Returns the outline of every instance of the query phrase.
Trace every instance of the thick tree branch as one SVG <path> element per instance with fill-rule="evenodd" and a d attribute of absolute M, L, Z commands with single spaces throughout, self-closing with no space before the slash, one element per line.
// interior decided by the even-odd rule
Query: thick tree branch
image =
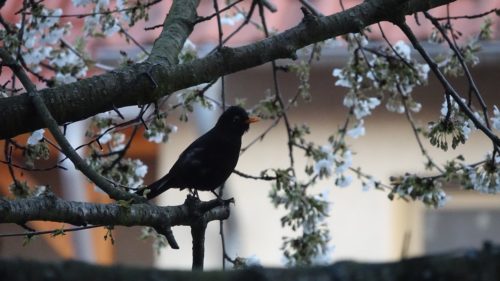
<path fill-rule="evenodd" d="M 68 281 L 86 280 L 101 281 L 117 280 L 132 281 L 175 280 L 179 281 L 190 280 L 214 280 L 237 281 L 244 280 L 261 281 L 268 280 L 279 281 L 283 280 L 290 281 L 299 280 L 303 281 L 316 280 L 357 281 L 395 281 L 400 280 L 411 281 L 415 280 L 466 281 L 480 280 L 489 281 L 500 280 L 500 248 L 486 244 L 482 250 L 470 250 L 437 255 L 406 259 L 399 262 L 383 263 L 373 263 L 339 262 L 329 266 L 317 267 L 303 267 L 283 269 L 271 268 L 251 268 L 240 270 L 203 272 L 197 271 L 188 272 L 170 271 L 118 266 L 99 266 L 87 264 L 82 262 L 68 261 L 57 263 L 50 263 L 34 261 L 10 260 L 0 260 L 0 275 L 3 279 L 11 281 L 45 281 L 49 280 Z"/>
<path fill-rule="evenodd" d="M 224 48 L 204 58 L 180 65 L 168 66 L 152 63 L 153 57 L 148 62 L 131 66 L 66 85 L 38 91 L 50 111 L 59 124 L 81 120 L 99 113 L 126 106 L 143 104 L 152 102 L 175 91 L 214 80 L 218 77 L 253 67 L 281 58 L 294 58 L 296 50 L 311 44 L 351 32 L 355 32 L 374 23 L 387 20 L 394 21 L 394 17 L 403 16 L 393 11 L 398 11 L 406 15 L 449 3 L 455 0 L 371 0 L 347 10 L 327 17 L 311 17 L 292 28 L 277 35 L 252 44 L 236 48 Z M 26 94 L 12 97 L 0 99 L 0 139 L 11 137 L 43 127 L 43 123 L 32 115 L 34 108 Z"/>
<path fill-rule="evenodd" d="M 192 270 L 203 270 L 204 262 L 204 251 L 205 235 L 207 224 L 201 219 L 191 225 L 192 245 L 192 258 L 193 256 L 192 265 Z"/>
<path fill-rule="evenodd" d="M 182 48 L 186 40 L 192 31 L 197 18 L 196 8 L 199 4 L 200 0 L 175 0 L 164 22 L 162 32 L 159 37 L 155 41 L 148 61 L 154 64 L 157 63 L 165 63 L 168 65 L 174 65 L 178 63 L 178 55 Z"/>
<path fill-rule="evenodd" d="M 134 226 L 151 226 L 159 233 L 169 236 L 170 227 L 182 225 L 190 226 L 197 221 L 201 221 L 205 224 L 211 221 L 228 219 L 230 213 L 229 206 L 231 200 L 221 201 L 217 199 L 211 201 L 194 204 L 187 204 L 163 207 L 144 203 L 125 206 L 115 203 L 104 204 L 68 201 L 57 198 L 53 193 L 45 193 L 40 196 L 24 199 L 8 200 L 0 198 L 0 222 L 5 223 L 23 223 L 36 220 L 62 222 L 79 226 L 91 225 Z M 195 218 L 193 214 L 199 214 Z"/>

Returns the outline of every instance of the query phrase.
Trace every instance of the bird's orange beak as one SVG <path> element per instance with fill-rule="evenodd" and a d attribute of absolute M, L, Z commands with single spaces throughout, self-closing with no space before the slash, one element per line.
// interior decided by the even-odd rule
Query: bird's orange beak
<path fill-rule="evenodd" d="M 260 118 L 256 116 L 251 116 L 244 122 L 248 124 L 253 123 L 260 121 Z"/>

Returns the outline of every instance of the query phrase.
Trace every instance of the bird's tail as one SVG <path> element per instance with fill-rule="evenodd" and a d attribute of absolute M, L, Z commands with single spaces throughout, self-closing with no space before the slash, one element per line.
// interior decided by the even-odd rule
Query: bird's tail
<path fill-rule="evenodd" d="M 136 194 L 140 196 L 144 196 L 148 199 L 152 199 L 154 198 L 165 191 L 171 187 L 168 184 L 169 178 L 169 174 L 166 175 L 160 179 L 145 187 L 136 191 Z"/>

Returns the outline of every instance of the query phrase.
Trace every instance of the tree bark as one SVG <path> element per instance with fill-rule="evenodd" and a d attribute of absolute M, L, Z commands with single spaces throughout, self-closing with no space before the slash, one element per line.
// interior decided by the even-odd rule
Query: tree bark
<path fill-rule="evenodd" d="M 25 199 L 7 200 L 0 197 L 0 223 L 12 223 L 23 224 L 27 222 L 36 220 L 62 222 L 79 226 L 93 225 L 114 226 L 118 225 L 125 226 L 149 226 L 154 228 L 157 232 L 170 238 L 169 242 L 171 247 L 176 248 L 176 244 L 170 229 L 174 226 L 184 225 L 189 226 L 193 224 L 193 213 L 197 214 L 195 219 L 205 225 L 211 221 L 227 219 L 230 215 L 229 206 L 233 199 L 221 201 L 217 199 L 205 202 L 199 201 L 195 204 L 184 203 L 183 205 L 162 207 L 146 203 L 136 204 L 125 206 L 115 203 L 106 204 L 68 201 L 60 199 L 49 193 L 39 196 Z"/>
<path fill-rule="evenodd" d="M 478 280 L 487 281 L 495 281 L 500 280 L 500 247 L 487 245 L 482 250 L 471 250 L 407 259 L 398 262 L 384 263 L 360 263 L 351 261 L 339 262 L 329 266 L 319 267 L 284 269 L 255 267 L 241 270 L 203 272 L 199 271 L 188 272 L 176 271 L 169 271 L 119 266 L 99 266 L 73 261 L 67 261 L 56 263 L 16 260 L 0 260 L 0 274 L 2 280 L 17 281 L 47 281 L 51 280 L 64 281 L 74 281 L 87 280 L 100 281 L 119 280 L 124 281 L 175 280 L 179 281 L 188 280 L 205 280 L 266 281 L 270 280 L 277 281 L 284 280 L 288 281 L 299 280 L 303 281 L 314 280 L 361 281 L 419 281 L 423 280 L 456 281 L 474 281 Z"/>
<path fill-rule="evenodd" d="M 60 125 L 84 119 L 106 111 L 132 105 L 141 105 L 153 102 L 176 91 L 211 81 L 221 76 L 260 65 L 281 58 L 294 58 L 297 50 L 311 44 L 341 35 L 358 31 L 372 24 L 382 21 L 392 21 L 396 18 L 453 2 L 453 0 L 371 0 L 339 13 L 330 16 L 320 17 L 309 15 L 297 26 L 281 33 L 252 44 L 236 48 L 223 48 L 204 58 L 180 65 L 171 65 L 173 58 L 163 57 L 160 51 L 155 51 L 147 62 L 134 65 L 65 85 L 41 90 L 39 93 L 52 114 Z M 33 116 L 34 108 L 27 94 L 0 99 L 0 140 L 38 129 L 44 126 L 41 120 Z M 175 25 L 181 32 L 171 47 L 177 50 L 183 39 L 191 31 L 189 25 Z M 163 40 L 155 42 L 156 49 L 165 51 Z M 194 17 L 192 12 L 178 22 L 188 22 Z"/>
<path fill-rule="evenodd" d="M 192 258 L 193 256 L 192 265 L 192 270 L 203 270 L 204 264 L 204 255 L 205 249 L 204 245 L 205 241 L 205 236 L 207 224 L 202 220 L 198 220 L 191 225 L 192 245 Z"/>

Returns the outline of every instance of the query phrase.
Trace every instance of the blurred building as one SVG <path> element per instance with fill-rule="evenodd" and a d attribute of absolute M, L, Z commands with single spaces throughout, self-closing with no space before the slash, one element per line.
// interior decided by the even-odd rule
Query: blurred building
<path fill-rule="evenodd" d="M 331 226 L 333 250 L 332 260 L 351 259 L 373 261 L 393 260 L 404 256 L 438 252 L 463 247 L 477 247 L 485 239 L 500 242 L 500 197 L 462 191 L 457 187 L 448 187 L 452 198 L 444 208 L 438 210 L 425 208 L 420 203 L 388 200 L 387 193 L 379 191 L 363 192 L 360 184 L 356 183 L 345 189 L 335 187 L 333 182 L 322 181 L 317 189 L 330 188 L 331 213 L 327 223 Z M 18 257 L 57 260 L 71 258 L 106 264 L 115 263 L 148 266 L 154 264 L 164 267 L 191 268 L 191 237 L 188 227 L 175 227 L 174 232 L 181 250 L 164 249 L 160 256 L 153 252 L 150 240 L 143 241 L 139 239 L 141 228 L 116 227 L 113 232 L 115 244 L 103 239 L 107 230 L 98 229 L 54 238 L 47 236 L 39 237 L 23 247 L 23 238 L 0 238 L 0 257 Z M 258 256 L 264 265 L 280 266 L 284 260 L 280 251 L 283 231 L 279 220 L 284 211 L 274 209 L 268 197 L 271 183 L 244 179 L 234 175 L 228 181 L 225 196 L 234 196 L 236 203 L 225 227 L 228 252 L 231 256 Z M 423 168 L 424 159 L 420 154 L 410 126 L 403 116 L 388 112 L 381 105 L 366 122 L 367 135 L 350 143 L 355 154 L 353 165 L 385 182 L 389 177 L 409 171 L 425 172 Z M 339 45 L 326 48 L 320 62 L 316 63 L 311 74 L 312 101 L 290 110 L 291 122 L 310 124 L 312 130 L 311 141 L 326 143 L 326 138 L 339 127 L 346 113 L 342 103 L 344 89 L 334 86 L 335 79 L 330 75 L 333 68 L 342 66 L 349 56 L 345 48 Z M 196 122 L 181 123 L 171 115 L 172 122 L 178 126 L 179 132 L 172 135 L 169 144 L 159 146 L 149 143 L 138 137 L 128 156 L 140 159 L 149 166 L 149 172 L 145 180 L 148 184 L 166 173 L 181 151 L 194 139 L 213 125 L 219 113 L 196 110 L 193 116 Z M 271 132 L 264 140 L 244 153 L 240 158 L 237 169 L 253 175 L 267 167 L 286 167 L 287 159 L 285 129 L 281 126 Z M 272 87 L 271 65 L 265 65 L 224 77 L 228 103 L 233 103 L 235 98 L 246 98 L 249 106 L 264 96 L 266 89 Z M 21 178 L 32 182 L 49 183 L 60 195 L 73 200 L 90 200 L 96 202 L 107 202 L 106 196 L 96 192 L 90 184 L 76 174 L 56 171 L 51 173 L 24 173 Z M 499 96 L 496 86 L 500 75 L 500 44 L 495 40 L 485 43 L 480 56 L 481 63 L 472 70 L 478 86 L 489 104 L 498 104 Z M 415 115 L 418 123 L 423 124 L 437 119 L 443 96 L 441 87 L 432 77 L 429 86 L 417 88 L 412 97 L 423 104 L 423 111 Z M 281 30 L 294 26 L 301 20 L 300 1 L 272 0 L 278 9 L 278 13 L 269 13 L 268 26 Z M 491 143 L 481 135 L 476 133 L 467 144 L 452 152 L 444 153 L 428 147 L 439 163 L 460 154 L 473 161 L 482 159 Z M 112 63 L 118 59 L 118 50 L 137 52 L 135 47 L 124 44 L 123 38 L 116 36 L 109 41 L 92 41 L 92 52 L 98 60 Z M 150 45 L 161 30 L 145 32 L 141 28 L 161 23 L 170 5 L 162 2 L 152 10 L 149 22 L 133 28 L 131 34 L 146 45 Z M 218 223 L 214 222 L 208 226 L 206 248 L 206 267 L 221 268 L 221 250 Z M 214 20 L 209 23 L 197 26 L 190 38 L 203 53 L 217 43 L 217 28 Z M 476 14 L 499 7 L 500 1 L 483 1 L 466 0 L 450 5 L 450 15 Z M 279 73 L 281 92 L 287 97 L 295 95 L 297 80 L 293 74 Z M 235 46 L 263 38 L 262 34 L 249 26 L 228 44 Z M 456 27 L 466 37 L 478 30 L 482 20 L 457 20 Z M 158 204 L 181 204 L 187 193 L 171 189 L 158 200 Z M 341 11 L 337 1 L 309 1 L 326 15 Z M 418 26 L 413 17 L 407 17 L 420 38 L 427 38 L 432 28 L 422 17 Z M 270 122 L 259 122 L 242 138 L 245 145 L 269 126 Z M 0 189 L 5 195 L 10 179 L 6 165 L 0 165 Z M 68 126 L 75 145 L 83 142 L 83 125 Z M 393 43 L 404 36 L 391 24 L 383 23 L 384 30 Z M 4 17 L 12 19 L 12 12 L 20 9 L 14 1 L 9 1 L 0 12 Z M 81 8 L 71 12 L 69 1 L 44 1 L 50 7 L 65 7 L 65 13 L 81 12 Z M 199 11 L 200 16 L 213 13 L 212 1 L 202 1 Z M 37 229 L 61 228 L 60 224 L 37 222 L 29 225 Z M 19 226 L 0 224 L 0 233 L 18 232 L 23 231 Z M 452 80 L 460 90 L 467 89 L 466 80 Z M 221 84 L 216 83 L 209 94 L 219 95 Z M 492 15 L 496 39 L 500 22 Z M 446 8 L 431 11 L 435 15 L 446 16 Z M 305 159 L 297 152 L 297 168 L 304 164 Z M 373 28 L 372 39 L 381 39 L 377 28 Z M 430 47 L 431 54 L 438 54 L 442 49 Z M 344 1 L 347 7 L 354 5 L 360 1 Z M 223 33 L 227 34 L 236 27 L 227 26 Z M 212 198 L 213 194 L 202 194 L 202 198 Z M 75 25 L 81 24 L 81 20 L 76 19 Z"/>

